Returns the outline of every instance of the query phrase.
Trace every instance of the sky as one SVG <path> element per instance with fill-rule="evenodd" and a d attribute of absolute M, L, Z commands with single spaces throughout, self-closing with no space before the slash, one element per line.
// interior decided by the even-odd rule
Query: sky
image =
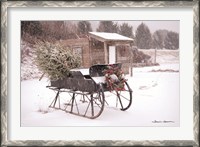
<path fill-rule="evenodd" d="M 136 31 L 137 28 L 142 22 L 146 24 L 149 28 L 152 34 L 153 33 L 157 30 L 164 29 L 165 29 L 169 31 L 171 31 L 179 33 L 180 29 L 180 23 L 181 22 L 172 20 L 166 21 L 160 21 L 162 20 L 154 21 L 144 21 L 140 20 L 142 21 L 136 20 L 138 21 L 113 21 L 116 22 L 119 24 L 123 23 L 124 22 L 129 23 L 132 27 L 133 25 L 133 31 Z M 98 26 L 99 21 L 90 21 L 92 25 L 93 31 L 96 31 L 96 29 Z"/>

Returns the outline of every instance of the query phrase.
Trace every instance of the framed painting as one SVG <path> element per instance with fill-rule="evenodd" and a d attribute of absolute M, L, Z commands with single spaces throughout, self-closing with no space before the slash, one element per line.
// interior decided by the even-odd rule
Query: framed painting
<path fill-rule="evenodd" d="M 1 124 L 2 146 L 28 146 L 77 145 L 96 146 L 100 145 L 109 146 L 132 146 L 137 145 L 160 146 L 199 146 L 199 73 L 198 69 L 199 63 L 199 1 L 148 1 L 144 2 L 126 1 L 43 1 L 2 1 L 1 6 L 1 30 L 2 34 L 1 43 Z"/>

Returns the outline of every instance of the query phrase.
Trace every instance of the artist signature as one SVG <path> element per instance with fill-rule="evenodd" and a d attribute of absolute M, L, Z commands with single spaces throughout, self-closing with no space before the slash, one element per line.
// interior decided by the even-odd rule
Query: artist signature
<path fill-rule="evenodd" d="M 174 123 L 174 121 L 168 121 L 164 120 L 164 121 L 155 120 L 151 122 L 154 123 Z"/>

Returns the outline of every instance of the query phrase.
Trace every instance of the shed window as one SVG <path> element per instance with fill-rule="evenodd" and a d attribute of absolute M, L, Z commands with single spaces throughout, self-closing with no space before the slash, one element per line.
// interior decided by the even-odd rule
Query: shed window
<path fill-rule="evenodd" d="M 119 53 L 119 57 L 126 57 L 126 47 L 124 46 L 120 46 L 118 47 Z"/>
<path fill-rule="evenodd" d="M 82 62 L 82 47 L 78 46 L 74 46 L 76 47 L 73 47 L 73 53 L 74 53 L 80 56 Z"/>

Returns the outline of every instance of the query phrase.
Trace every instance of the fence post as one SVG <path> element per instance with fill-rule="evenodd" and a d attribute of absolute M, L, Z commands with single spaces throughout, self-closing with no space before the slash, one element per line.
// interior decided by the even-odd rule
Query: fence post
<path fill-rule="evenodd" d="M 156 60 L 157 52 L 157 47 L 155 48 L 155 52 L 154 57 L 155 55 L 154 60 L 154 64 L 156 64 Z"/>
<path fill-rule="evenodd" d="M 133 74 L 133 47 L 134 46 L 130 45 L 130 68 L 131 72 L 130 70 L 130 75 L 132 78 Z"/>

